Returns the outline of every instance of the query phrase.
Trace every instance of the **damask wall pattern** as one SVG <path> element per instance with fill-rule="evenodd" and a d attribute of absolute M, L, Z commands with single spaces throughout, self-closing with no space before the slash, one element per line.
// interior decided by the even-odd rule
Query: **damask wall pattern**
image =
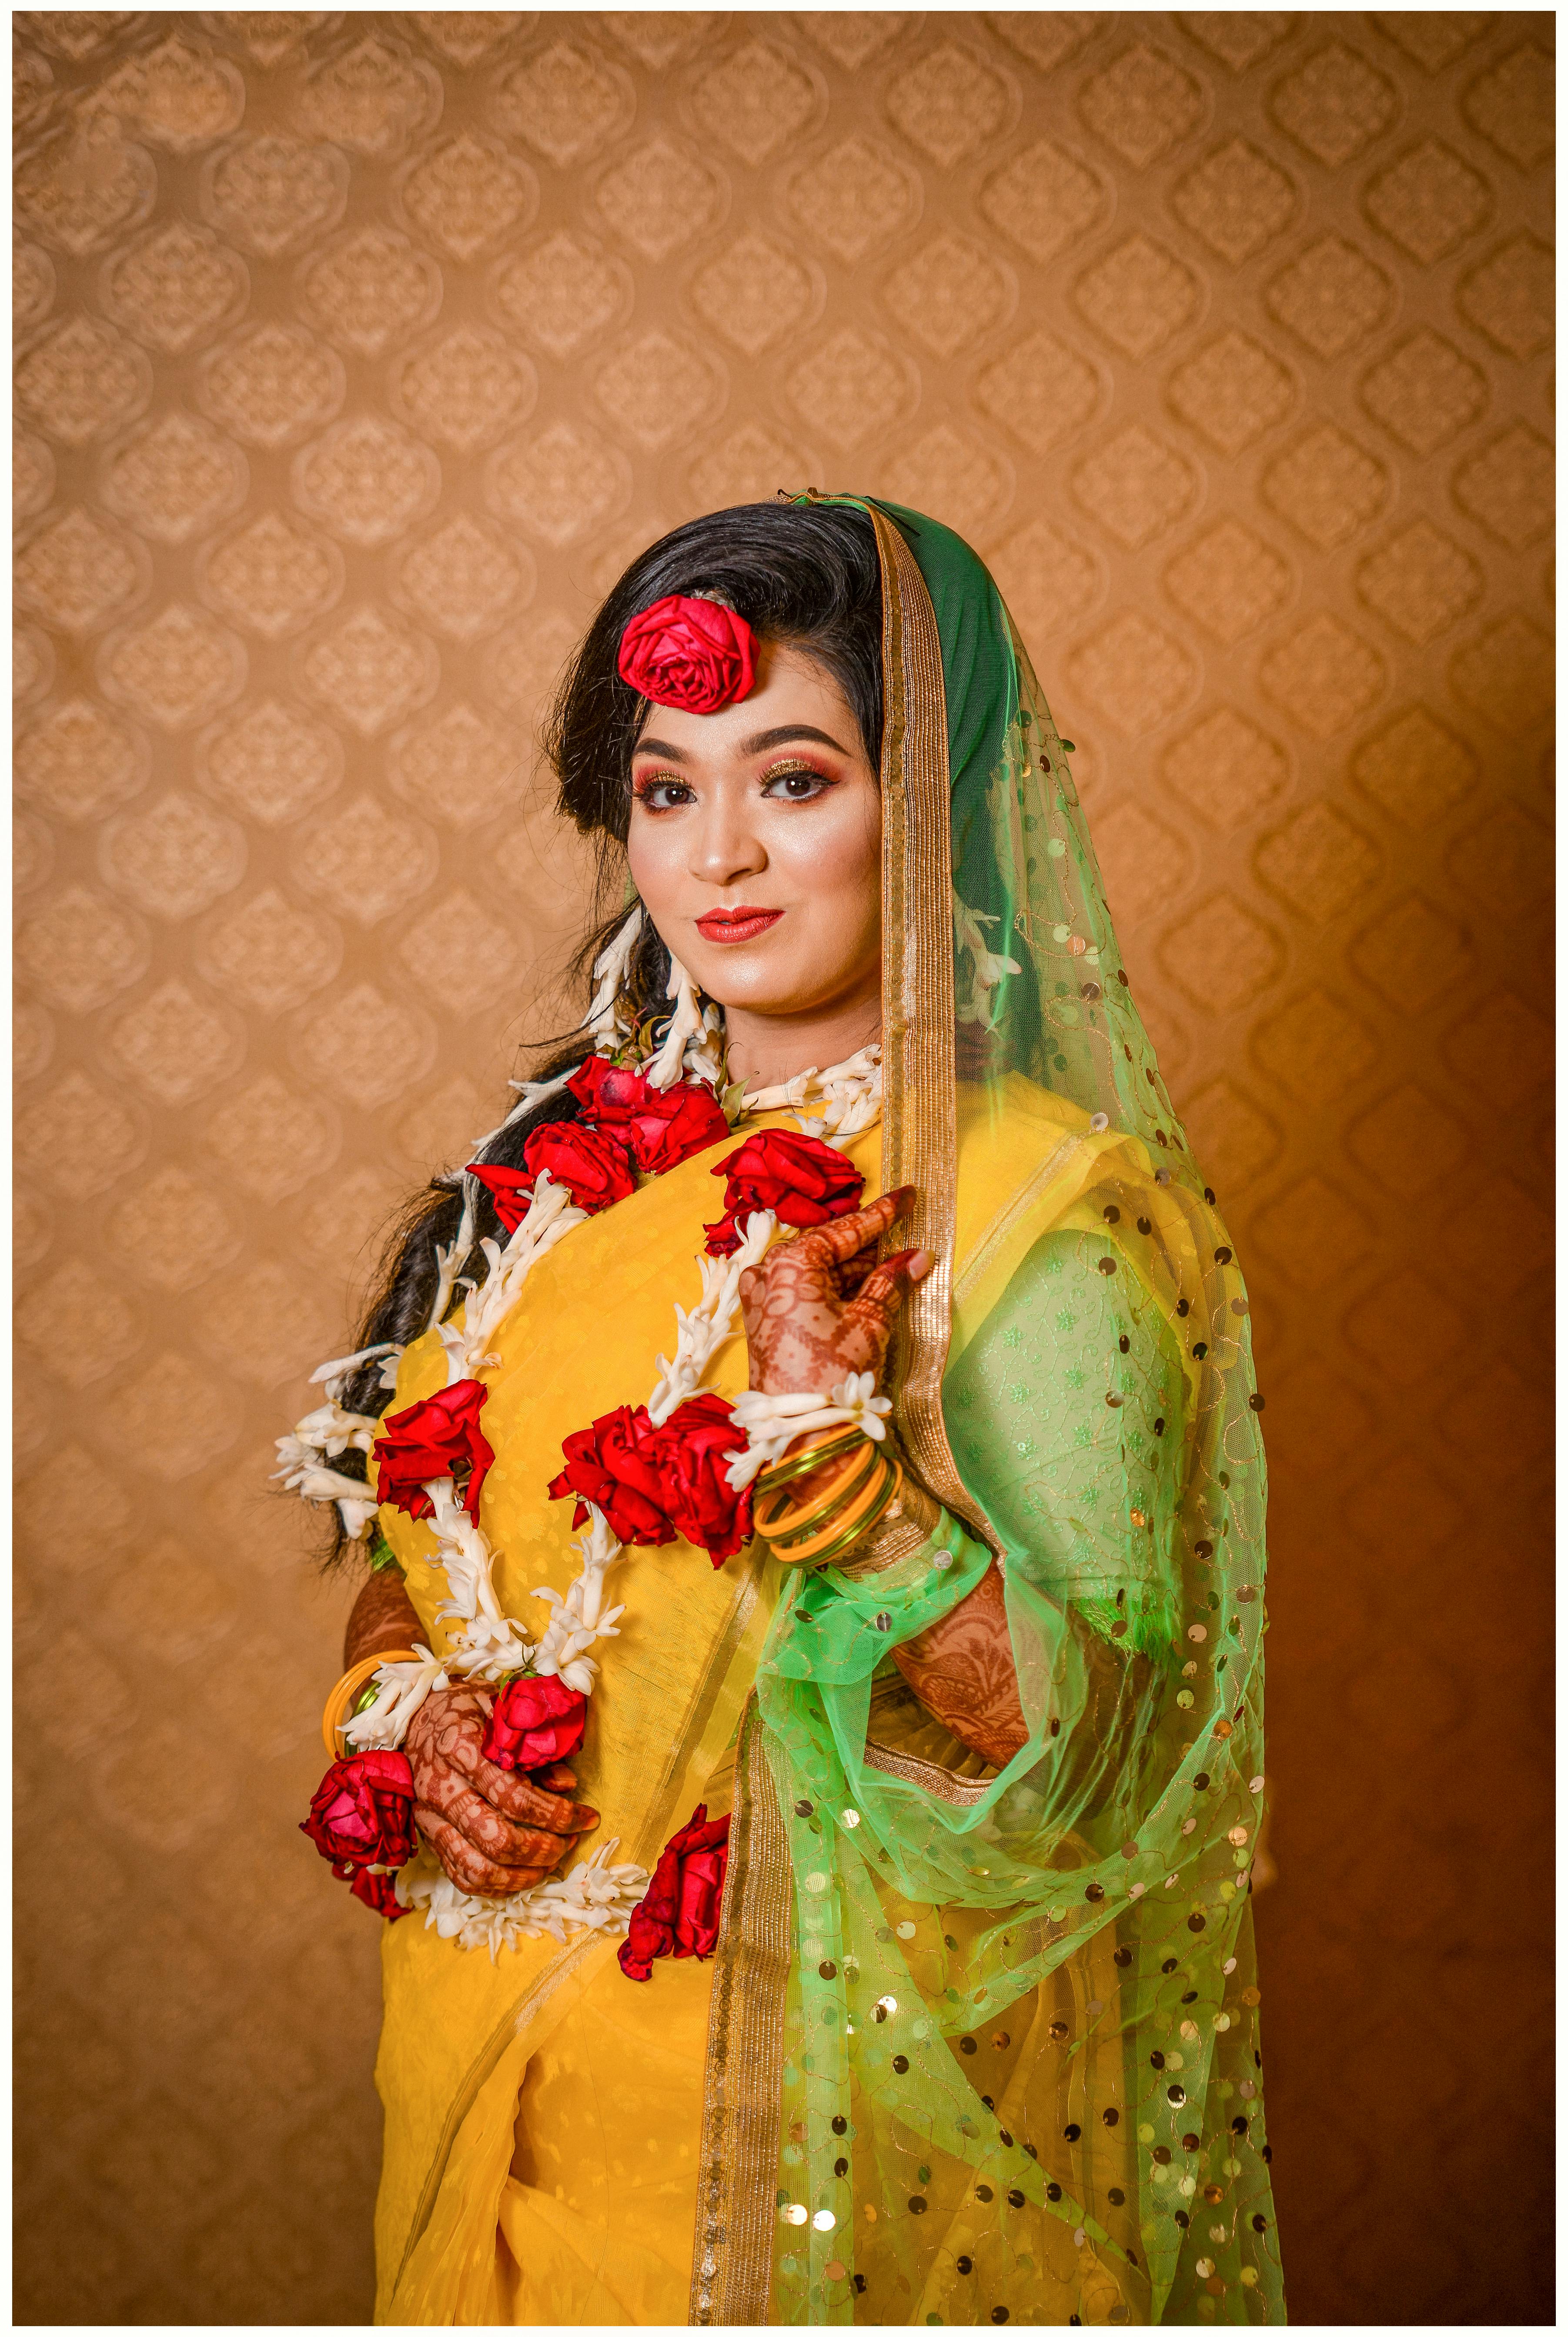
<path fill-rule="evenodd" d="M 1271 1771 L 1278 1879 L 1259 1900 L 1276 2180 L 1297 2320 L 1528 2321 L 1546 2317 L 1544 1639 L 1550 705 L 1551 19 L 1528 13 L 37 13 L 17 18 L 15 508 L 20 1351 L 20 2320 L 313 2322 L 365 2319 L 377 2142 L 375 1929 L 292 1830 L 315 1780 L 344 1590 L 321 1587 L 299 1512 L 267 1487 L 272 1438 L 303 1405 L 302 1371 L 341 1350 L 389 1206 L 430 1167 L 459 1161 L 531 1031 L 547 1027 L 588 865 L 533 778 L 541 699 L 594 599 L 637 546 L 701 509 L 806 484 L 874 489 L 936 513 L 992 560 L 1077 764 L 1135 987 L 1249 1267 L 1273 1481 Z"/>

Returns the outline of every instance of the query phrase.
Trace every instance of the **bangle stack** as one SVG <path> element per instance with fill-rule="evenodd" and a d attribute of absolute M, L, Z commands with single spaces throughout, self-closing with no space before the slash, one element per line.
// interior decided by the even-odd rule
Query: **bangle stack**
<path fill-rule="evenodd" d="M 328 1695 L 323 1715 L 322 1734 L 329 1760 L 338 1760 L 346 1748 L 338 1741 L 341 1732 L 358 1706 L 363 1692 L 377 1670 L 385 1664 L 419 1660 L 410 1649 L 383 1651 L 363 1657 L 342 1676 Z"/>
<path fill-rule="evenodd" d="M 872 1531 L 898 1496 L 904 1480 L 901 1464 L 859 1430 L 843 1433 L 826 1432 L 799 1452 L 774 1465 L 760 1477 L 753 1516 L 754 1530 L 774 1558 L 785 1564 L 823 1566 L 838 1561 Z M 803 1510 L 796 1506 L 789 1489 L 794 1481 L 841 1459 L 844 1463 Z"/>

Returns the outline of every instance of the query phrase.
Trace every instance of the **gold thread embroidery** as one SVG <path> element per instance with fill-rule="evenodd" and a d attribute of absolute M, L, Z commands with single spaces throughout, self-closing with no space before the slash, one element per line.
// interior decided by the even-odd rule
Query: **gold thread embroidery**
<path fill-rule="evenodd" d="M 960 1481 L 947 1437 L 940 1394 L 951 1329 L 956 1210 L 956 1137 L 950 792 L 945 685 L 936 615 L 921 572 L 897 527 L 874 505 L 866 505 L 877 540 L 883 590 L 883 1187 L 915 1186 L 914 1223 L 888 1238 L 887 1248 L 913 1244 L 930 1249 L 937 1263 L 905 1305 L 887 1376 L 905 1448 L 924 1487 L 995 1550 L 995 1535 Z M 753 1701 L 746 1715 L 710 2011 L 689 2319 L 695 2324 L 758 2324 L 766 2320 L 770 2269 L 784 2001 L 790 1963 L 789 1850 Z M 944 1799 L 978 1800 L 988 1788 L 877 1746 L 887 1764 Z"/>
<path fill-rule="evenodd" d="M 936 613 L 918 566 L 898 530 L 874 504 L 868 506 L 881 560 L 884 604 L 883 875 L 883 1189 L 907 1184 L 916 1188 L 911 1223 L 887 1237 L 888 1247 L 922 1246 L 937 1262 L 903 1307 L 887 1380 L 905 1447 L 926 1487 L 989 1547 L 996 1548 L 994 1530 L 958 1478 L 944 1420 L 940 1390 L 950 1337 L 956 1209 L 956 1142 L 950 787 L 945 686 Z"/>
<path fill-rule="evenodd" d="M 973 1807 L 985 1798 L 995 1783 L 995 1775 L 977 1780 L 963 1778 L 939 1765 L 900 1752 L 867 1736 L 864 1750 L 864 1765 L 913 1784 L 940 1800 L 957 1807 Z"/>
<path fill-rule="evenodd" d="M 765 1745 L 765 1734 L 754 1694 L 746 1707 L 736 1765 L 736 1794 L 710 2009 L 702 2127 L 689 2311 L 691 2325 L 760 2325 L 768 2320 L 786 1990 L 791 1961 L 792 1888 L 787 1836 Z"/>

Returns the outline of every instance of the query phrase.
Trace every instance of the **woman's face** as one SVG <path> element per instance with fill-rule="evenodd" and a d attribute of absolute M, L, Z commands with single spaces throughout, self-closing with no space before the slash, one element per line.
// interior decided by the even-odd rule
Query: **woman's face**
<path fill-rule="evenodd" d="M 760 642 L 755 687 L 744 699 L 706 716 L 651 705 L 634 754 L 628 849 L 633 883 L 662 938 L 703 991 L 720 1004 L 765 1015 L 799 1015 L 877 999 L 880 976 L 880 801 L 878 786 L 848 701 L 832 676 L 798 650 Z"/>

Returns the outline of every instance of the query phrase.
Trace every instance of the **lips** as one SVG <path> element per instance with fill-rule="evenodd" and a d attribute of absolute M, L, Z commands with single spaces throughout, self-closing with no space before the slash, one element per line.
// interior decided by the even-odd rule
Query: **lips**
<path fill-rule="evenodd" d="M 733 909 L 715 909 L 696 921 L 697 931 L 709 942 L 730 944 L 743 942 L 759 936 L 778 922 L 784 913 L 780 910 L 769 910 L 741 905 Z"/>

